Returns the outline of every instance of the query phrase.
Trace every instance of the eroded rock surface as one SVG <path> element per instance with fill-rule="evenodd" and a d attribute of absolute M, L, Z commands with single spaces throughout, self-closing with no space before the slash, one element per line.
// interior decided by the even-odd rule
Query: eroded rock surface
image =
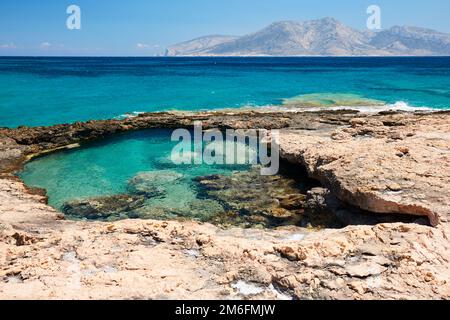
<path fill-rule="evenodd" d="M 356 225 L 374 225 L 382 223 L 392 223 L 399 222 L 429 225 L 429 221 L 426 217 L 420 218 L 416 216 L 389 213 L 385 214 L 380 214 L 369 212 L 348 204 L 340 200 L 327 189 L 320 187 L 319 187 L 308 190 L 305 205 L 305 212 L 313 219 L 319 219 L 323 220 L 327 217 L 335 221 L 339 221 L 341 226 Z"/>
<path fill-rule="evenodd" d="M 450 254 L 448 218 L 449 206 L 449 114 L 390 114 L 367 116 L 344 112 L 311 114 L 252 112 L 144 115 L 139 118 L 40 128 L 1 129 L 0 230 L 0 299 L 51 299 L 55 298 L 78 299 L 102 298 L 143 299 L 187 298 L 200 299 L 246 298 L 351 299 L 450 299 Z M 150 127 L 187 126 L 202 118 L 211 126 L 249 128 L 282 128 L 280 140 L 283 157 L 295 164 L 306 168 L 309 175 L 319 180 L 332 196 L 346 201 L 354 207 L 378 213 L 412 214 L 430 219 L 434 227 L 413 223 L 385 223 L 374 225 L 355 225 L 344 228 L 314 232 L 307 229 L 293 226 L 267 230 L 235 228 L 224 230 L 209 224 L 187 221 L 128 220 L 116 222 L 87 222 L 65 221 L 60 214 L 45 204 L 45 195 L 30 192 L 10 174 L 29 155 L 123 131 Z M 316 193 L 307 195 L 305 208 L 331 209 Z"/>
<path fill-rule="evenodd" d="M 322 136 L 312 133 L 305 133 L 301 131 L 286 131 L 281 133 L 280 142 L 282 156 L 294 163 L 303 164 L 311 176 L 318 179 L 340 199 L 368 211 L 380 213 L 400 213 L 428 217 L 433 226 L 448 222 L 450 203 L 450 121 L 449 114 L 416 116 L 409 114 L 401 114 L 366 118 L 355 118 L 350 121 L 350 127 L 339 128 L 330 134 Z"/>
<path fill-rule="evenodd" d="M 449 265 L 450 247 L 448 241 L 449 233 L 447 229 L 407 224 L 383 224 L 375 226 L 354 226 L 339 230 L 327 230 L 318 232 L 292 227 L 275 230 L 236 229 L 222 230 L 208 224 L 130 220 L 111 223 L 62 221 L 54 211 L 38 201 L 37 196 L 28 196 L 20 182 L 0 180 L 0 298 L 50 299 L 57 298 L 78 299 L 101 298 L 142 299 L 191 298 L 198 299 L 249 298 L 253 299 L 286 297 L 305 299 L 380 299 L 450 298 Z M 257 294 L 245 296 L 236 287 L 239 280 L 262 289 Z"/>

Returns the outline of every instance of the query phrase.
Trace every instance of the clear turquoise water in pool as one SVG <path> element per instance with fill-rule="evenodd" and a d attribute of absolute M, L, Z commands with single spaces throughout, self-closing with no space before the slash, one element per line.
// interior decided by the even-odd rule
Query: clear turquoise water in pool
<path fill-rule="evenodd" d="M 55 153 L 38 158 L 28 163 L 20 174 L 21 178 L 30 186 L 47 189 L 49 197 L 49 204 L 60 210 L 64 203 L 76 199 L 83 199 L 129 193 L 129 182 L 139 174 L 151 172 L 156 174 L 154 183 L 165 191 L 165 196 L 149 200 L 148 205 L 170 209 L 186 209 L 191 202 L 197 199 L 198 195 L 193 178 L 217 174 L 228 175 L 236 171 L 248 170 L 250 165 L 177 165 L 172 162 L 171 155 L 173 148 L 177 143 L 171 141 L 171 130 L 147 130 L 134 132 L 91 143 L 80 148 Z M 181 178 L 173 180 L 174 175 Z"/>

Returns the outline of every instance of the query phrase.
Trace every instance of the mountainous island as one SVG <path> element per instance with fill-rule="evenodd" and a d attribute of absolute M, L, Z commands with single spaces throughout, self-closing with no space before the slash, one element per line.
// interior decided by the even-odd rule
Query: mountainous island
<path fill-rule="evenodd" d="M 350 27 L 333 18 L 324 18 L 322 19 L 302 22 L 290 21 L 276 22 L 257 32 L 242 36 L 209 35 L 170 46 L 166 51 L 165 56 L 445 56 L 450 55 L 450 34 L 424 28 L 405 26 L 396 26 L 376 32 L 370 31 L 361 31 Z"/>

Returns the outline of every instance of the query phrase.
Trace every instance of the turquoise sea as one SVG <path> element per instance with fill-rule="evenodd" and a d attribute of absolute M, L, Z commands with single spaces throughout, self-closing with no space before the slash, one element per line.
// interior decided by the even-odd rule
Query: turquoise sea
<path fill-rule="evenodd" d="M 136 112 L 171 110 L 190 110 L 273 106 L 318 108 L 333 108 L 345 106 L 356 106 L 369 110 L 374 107 L 391 108 L 419 108 L 446 109 L 450 107 L 450 58 L 147 58 L 0 58 L 0 126 L 15 127 L 21 125 L 47 125 L 85 120 L 119 117 Z M 81 148 L 51 154 L 29 162 L 20 175 L 28 185 L 47 189 L 51 206 L 61 210 L 67 202 L 130 193 L 130 182 L 144 179 L 144 187 L 158 189 L 162 195 L 147 199 L 144 211 L 139 217 L 166 218 L 182 216 L 207 221 L 211 214 L 223 214 L 224 204 L 204 197 L 195 181 L 196 177 L 213 174 L 230 175 L 237 171 L 247 171 L 251 166 L 175 166 L 170 160 L 170 153 L 174 145 L 167 130 L 149 130 L 121 135 L 86 145 Z M 249 212 L 240 212 L 238 216 L 247 217 Z"/>
<path fill-rule="evenodd" d="M 302 103 L 334 105 L 353 103 L 372 104 L 372 100 L 386 104 L 401 102 L 412 107 L 450 108 L 450 57 L 404 58 L 21 58 L 0 57 L 0 126 L 15 127 L 21 125 L 46 125 L 84 120 L 110 118 L 134 112 L 169 110 L 173 109 L 188 110 L 267 106 L 284 104 L 287 99 L 298 98 Z"/>

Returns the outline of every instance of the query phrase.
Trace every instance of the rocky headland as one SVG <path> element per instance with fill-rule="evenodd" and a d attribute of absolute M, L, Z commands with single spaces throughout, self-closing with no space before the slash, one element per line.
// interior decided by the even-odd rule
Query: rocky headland
<path fill-rule="evenodd" d="M 49 127 L 0 129 L 0 299 L 81 299 L 85 298 L 156 299 L 176 298 L 251 299 L 450 299 L 450 253 L 448 216 L 450 212 L 450 112 L 364 114 L 353 111 L 318 112 L 285 112 L 273 110 L 236 110 L 193 113 L 172 112 L 143 114 L 133 118 L 58 125 Z M 27 161 L 36 156 L 66 148 L 74 148 L 93 140 L 133 130 L 152 128 L 190 128 L 195 121 L 203 121 L 203 128 L 279 129 L 281 157 L 292 167 L 315 181 L 315 185 L 296 193 L 289 179 L 258 179 L 258 190 L 270 195 L 255 205 L 260 212 L 250 219 L 261 219 L 263 228 L 239 228 L 231 225 L 226 228 L 207 223 L 188 221 L 125 220 L 117 221 L 72 221 L 46 204 L 45 191 L 27 188 L 14 174 Z M 254 210 L 255 203 L 229 198 L 234 189 L 252 190 L 249 182 L 256 179 L 251 171 L 234 177 L 199 177 L 198 181 L 209 197 L 236 210 Z M 117 195 L 114 201 L 98 200 L 94 213 L 90 203 L 73 204 L 68 210 L 78 207 L 99 215 L 121 208 L 140 207 L 143 194 L 154 191 L 151 186 L 134 183 L 135 196 Z M 293 221 L 274 228 L 264 228 L 266 221 L 273 218 Z"/>

